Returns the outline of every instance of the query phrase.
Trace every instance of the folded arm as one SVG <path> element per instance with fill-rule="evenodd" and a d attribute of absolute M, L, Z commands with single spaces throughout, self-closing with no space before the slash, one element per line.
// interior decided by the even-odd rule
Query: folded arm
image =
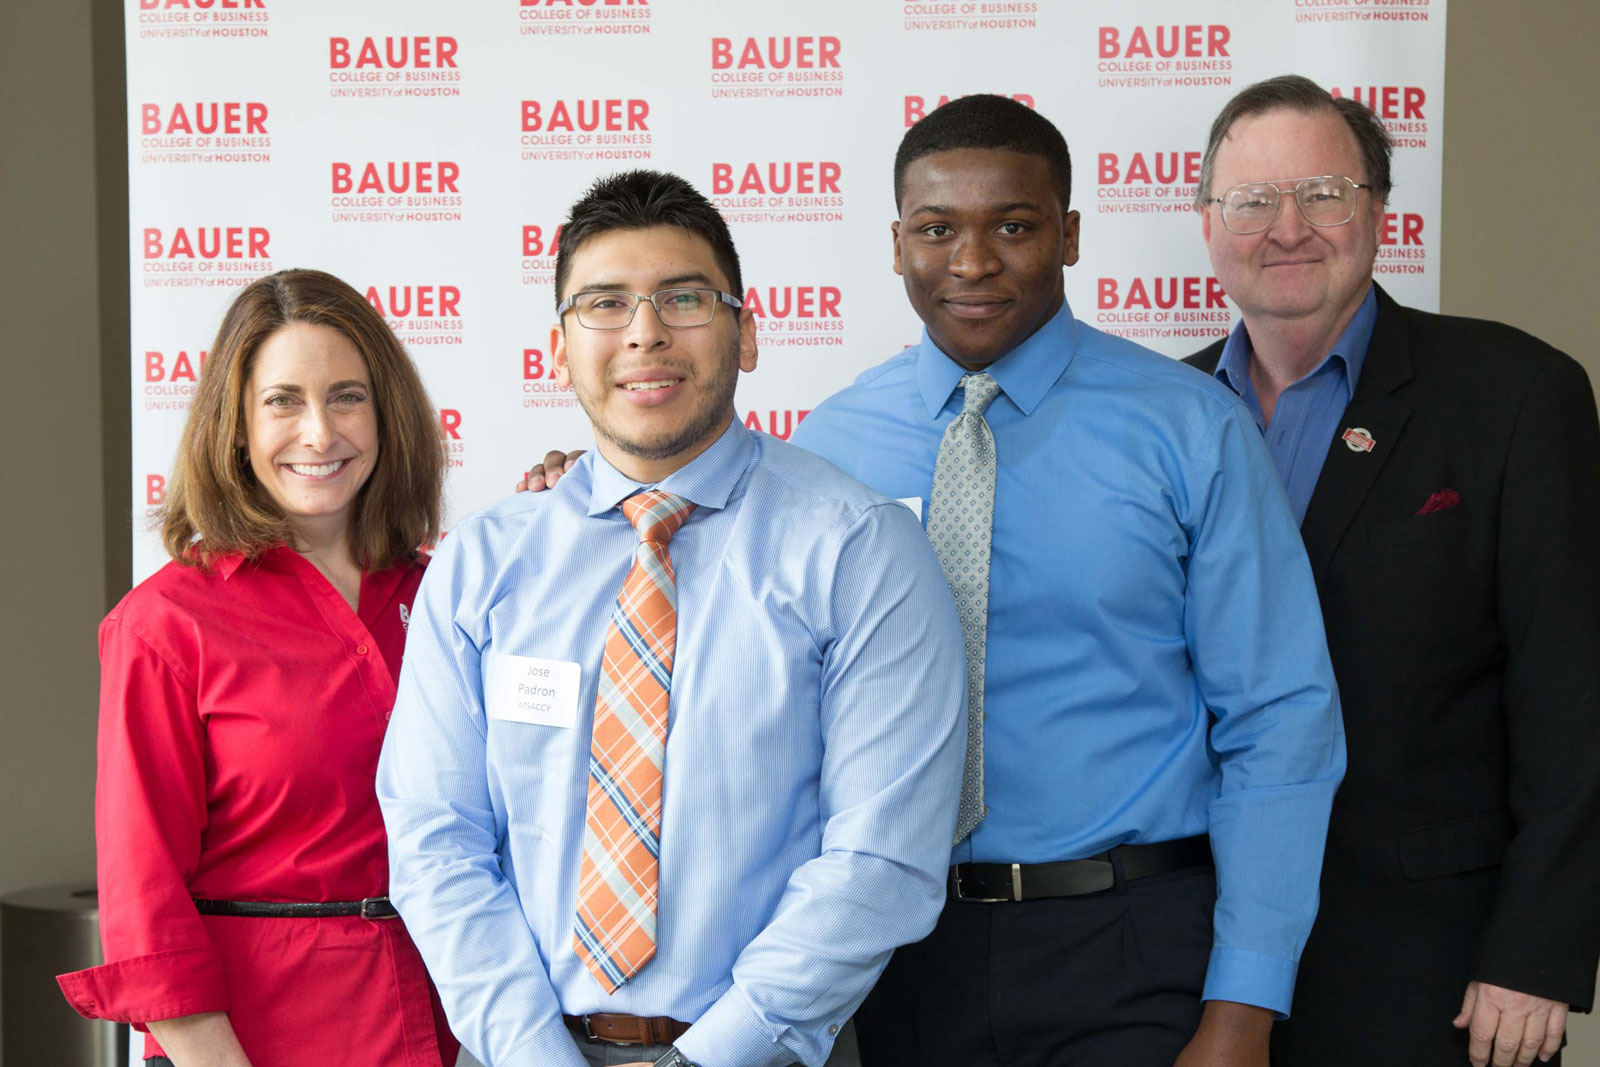
<path fill-rule="evenodd" d="M 502 1067 L 584 1067 L 585 1062 L 562 1021 L 559 1003 L 514 888 L 501 872 L 496 821 L 486 774 L 486 723 L 479 646 L 456 624 L 455 607 L 463 597 L 460 535 L 447 539 L 429 567 L 413 609 L 398 696 L 380 761 L 376 787 L 390 842 L 390 893 L 434 980 L 455 1034 L 480 1060 Z"/>
<path fill-rule="evenodd" d="M 712 1067 L 769 1067 L 794 1061 L 821 1064 L 836 1035 L 874 983 L 894 948 L 926 936 L 942 907 L 965 740 L 965 666 L 959 623 L 941 571 L 917 523 L 903 507 L 885 504 L 871 508 L 844 536 L 830 596 L 833 622 L 824 642 L 821 708 L 824 754 L 820 785 L 823 827 L 820 855 L 795 869 L 771 919 L 734 962 L 732 985 L 677 1044 L 688 1058 Z"/>

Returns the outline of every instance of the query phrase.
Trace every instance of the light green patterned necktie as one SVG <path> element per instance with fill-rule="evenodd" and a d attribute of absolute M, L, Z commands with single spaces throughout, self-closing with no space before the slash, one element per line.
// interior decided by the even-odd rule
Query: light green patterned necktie
<path fill-rule="evenodd" d="M 997 465 L 994 439 L 983 414 L 1000 390 L 989 374 L 965 374 L 959 383 L 965 391 L 964 409 L 947 425 L 938 453 L 926 528 L 956 602 L 965 640 L 967 675 L 967 745 L 955 841 L 962 841 L 987 814 L 984 798 L 984 686 L 993 504 Z"/>

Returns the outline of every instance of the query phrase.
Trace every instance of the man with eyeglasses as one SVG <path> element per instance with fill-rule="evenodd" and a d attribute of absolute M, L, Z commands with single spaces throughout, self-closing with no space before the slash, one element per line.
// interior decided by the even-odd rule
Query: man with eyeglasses
<path fill-rule="evenodd" d="M 514 497 L 459 521 L 434 557 L 412 613 L 404 668 L 378 774 L 378 792 L 391 843 L 391 895 L 427 963 L 454 1031 L 474 1056 L 495 1067 L 582 1067 L 603 1064 L 745 1067 L 853 1062 L 853 1049 L 836 1040 L 896 946 L 925 935 L 942 907 L 965 735 L 961 628 L 934 554 L 911 512 L 803 450 L 745 429 L 734 414 L 735 379 L 756 366 L 756 323 L 734 294 L 744 291 L 732 238 L 716 209 L 680 177 L 642 170 L 601 180 L 571 210 L 557 259 L 557 378 L 574 388 L 598 442 L 553 491 Z"/>
<path fill-rule="evenodd" d="M 1273 1030 L 1274 1061 L 1289 1067 L 1375 1062 L 1444 1067 L 1526 1064 L 1558 1054 L 1568 1010 L 1591 1007 L 1600 945 L 1600 757 L 1600 436 L 1591 386 L 1579 364 L 1532 337 L 1501 324 L 1424 313 L 1398 305 L 1371 278 L 1390 181 L 1391 143 L 1379 119 L 1358 101 L 1336 99 L 1304 77 L 1284 76 L 1247 87 L 1225 106 L 1210 130 L 1197 203 L 1215 274 L 1243 316 L 1230 336 L 1189 360 L 1239 393 L 1255 418 L 1290 496 L 1316 577 L 1346 722 L 1349 767 L 1331 818 L 1319 916 L 1302 959 L 1292 1016 Z"/>
<path fill-rule="evenodd" d="M 1267 1067 L 1269 1028 L 1289 1007 L 1297 956 L 1312 923 L 1324 827 L 1344 762 L 1338 703 L 1305 553 L 1264 447 L 1237 398 L 1162 356 L 1078 322 L 1065 299 L 1063 270 L 1078 261 L 1078 213 L 1070 209 L 1071 161 L 1064 137 L 1047 118 L 1007 97 L 979 94 L 946 102 L 907 131 L 894 160 L 893 266 L 926 330 L 922 340 L 818 405 L 793 438 L 878 490 L 919 507 L 956 599 L 965 635 L 966 761 L 943 910 L 930 937 L 898 950 L 856 1020 L 866 1067 L 1075 1067 L 1104 1064 Z M 554 452 L 529 475 L 532 488 L 548 486 L 570 457 Z"/>

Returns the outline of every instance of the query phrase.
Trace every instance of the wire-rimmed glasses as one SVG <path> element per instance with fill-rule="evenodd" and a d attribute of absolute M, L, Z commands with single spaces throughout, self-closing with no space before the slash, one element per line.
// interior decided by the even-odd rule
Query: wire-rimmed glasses
<path fill-rule="evenodd" d="M 648 300 L 663 325 L 675 328 L 697 327 L 711 323 L 719 302 L 739 310 L 743 302 L 733 295 L 713 288 L 679 287 L 661 290 L 649 295 L 617 291 L 579 291 L 560 303 L 557 309 L 558 319 L 569 310 L 575 310 L 580 325 L 593 330 L 614 330 L 629 326 L 640 303 Z"/>
<path fill-rule="evenodd" d="M 1284 179 L 1235 185 L 1210 201 L 1221 204 L 1222 221 L 1229 231 L 1240 235 L 1258 233 L 1270 227 L 1279 214 L 1285 193 L 1278 185 L 1294 182 L 1291 194 L 1307 223 L 1321 227 L 1339 226 L 1350 222 L 1356 213 L 1357 190 L 1373 188 L 1368 184 L 1358 183 L 1343 175 L 1323 175 L 1296 179 Z"/>

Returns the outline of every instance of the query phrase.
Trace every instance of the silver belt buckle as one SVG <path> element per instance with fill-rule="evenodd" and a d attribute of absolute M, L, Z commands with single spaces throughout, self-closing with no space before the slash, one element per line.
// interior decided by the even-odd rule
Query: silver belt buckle
<path fill-rule="evenodd" d="M 595 1034 L 592 1028 L 590 1014 L 586 1014 L 581 1017 L 585 1037 L 591 1042 L 602 1042 L 609 1045 L 622 1046 L 642 1046 L 646 1042 L 638 1041 L 627 1041 L 601 1037 Z"/>
<path fill-rule="evenodd" d="M 392 914 L 379 915 L 374 913 L 376 904 L 389 904 L 389 898 L 385 896 L 364 898 L 361 900 L 359 917 L 365 920 L 375 921 L 381 919 L 395 918 Z"/>
<path fill-rule="evenodd" d="M 966 895 L 962 886 L 959 863 L 955 868 L 955 876 L 956 890 L 958 899 L 974 902 L 988 903 L 1005 902 L 1019 902 L 1023 899 L 1022 894 L 1020 863 L 1011 863 L 1011 896 L 981 898 Z"/>

